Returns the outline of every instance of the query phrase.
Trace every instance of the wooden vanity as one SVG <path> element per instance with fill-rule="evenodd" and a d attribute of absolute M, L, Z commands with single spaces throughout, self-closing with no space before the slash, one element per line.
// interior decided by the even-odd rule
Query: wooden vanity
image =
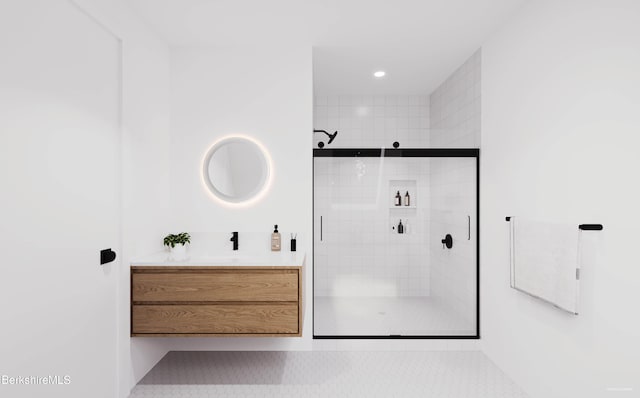
<path fill-rule="evenodd" d="M 189 265 L 172 265 L 131 265 L 131 336 L 159 336 L 163 337 L 206 336 L 285 337 L 302 336 L 303 309 L 302 290 L 304 278 L 302 265 Z"/>

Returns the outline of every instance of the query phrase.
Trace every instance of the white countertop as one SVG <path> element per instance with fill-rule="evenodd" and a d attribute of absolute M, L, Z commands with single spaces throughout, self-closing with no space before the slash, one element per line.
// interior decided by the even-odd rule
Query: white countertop
<path fill-rule="evenodd" d="M 300 251 L 296 252 L 284 251 L 278 252 L 250 253 L 237 252 L 213 254 L 206 253 L 198 254 L 189 254 L 185 260 L 173 260 L 168 250 L 147 255 L 134 258 L 131 262 L 131 266 L 239 266 L 303 266 L 305 261 L 305 253 Z"/>

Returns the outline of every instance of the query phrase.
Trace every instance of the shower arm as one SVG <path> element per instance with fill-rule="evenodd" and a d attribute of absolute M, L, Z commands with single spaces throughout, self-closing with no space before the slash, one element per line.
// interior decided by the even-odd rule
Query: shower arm
<path fill-rule="evenodd" d="M 313 130 L 313 133 L 323 133 L 329 137 L 327 144 L 332 144 L 330 143 L 334 140 L 337 135 L 338 131 L 336 131 L 332 134 L 331 134 L 324 130 Z"/>

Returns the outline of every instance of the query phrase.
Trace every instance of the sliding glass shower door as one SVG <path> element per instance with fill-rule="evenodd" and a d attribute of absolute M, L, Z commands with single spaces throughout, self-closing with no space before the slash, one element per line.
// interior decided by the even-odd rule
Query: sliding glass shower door
<path fill-rule="evenodd" d="M 315 149 L 314 154 L 314 321 L 314 338 L 478 338 L 478 261 L 477 257 L 478 227 L 478 149 Z"/>

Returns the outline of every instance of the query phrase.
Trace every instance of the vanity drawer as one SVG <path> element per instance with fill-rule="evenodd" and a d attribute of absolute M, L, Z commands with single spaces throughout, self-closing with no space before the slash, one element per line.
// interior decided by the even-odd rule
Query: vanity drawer
<path fill-rule="evenodd" d="M 252 270 L 248 271 L 236 270 L 205 270 L 201 271 L 156 272 L 133 272 L 132 277 L 132 302 L 254 302 L 258 301 L 267 302 L 297 302 L 299 294 L 298 278 L 298 270 Z"/>
<path fill-rule="evenodd" d="M 298 303 L 259 303 L 257 304 L 217 304 L 195 305 L 134 305 L 132 309 L 132 333 L 139 335 L 150 334 L 229 334 L 237 335 L 248 334 L 298 334 Z"/>

